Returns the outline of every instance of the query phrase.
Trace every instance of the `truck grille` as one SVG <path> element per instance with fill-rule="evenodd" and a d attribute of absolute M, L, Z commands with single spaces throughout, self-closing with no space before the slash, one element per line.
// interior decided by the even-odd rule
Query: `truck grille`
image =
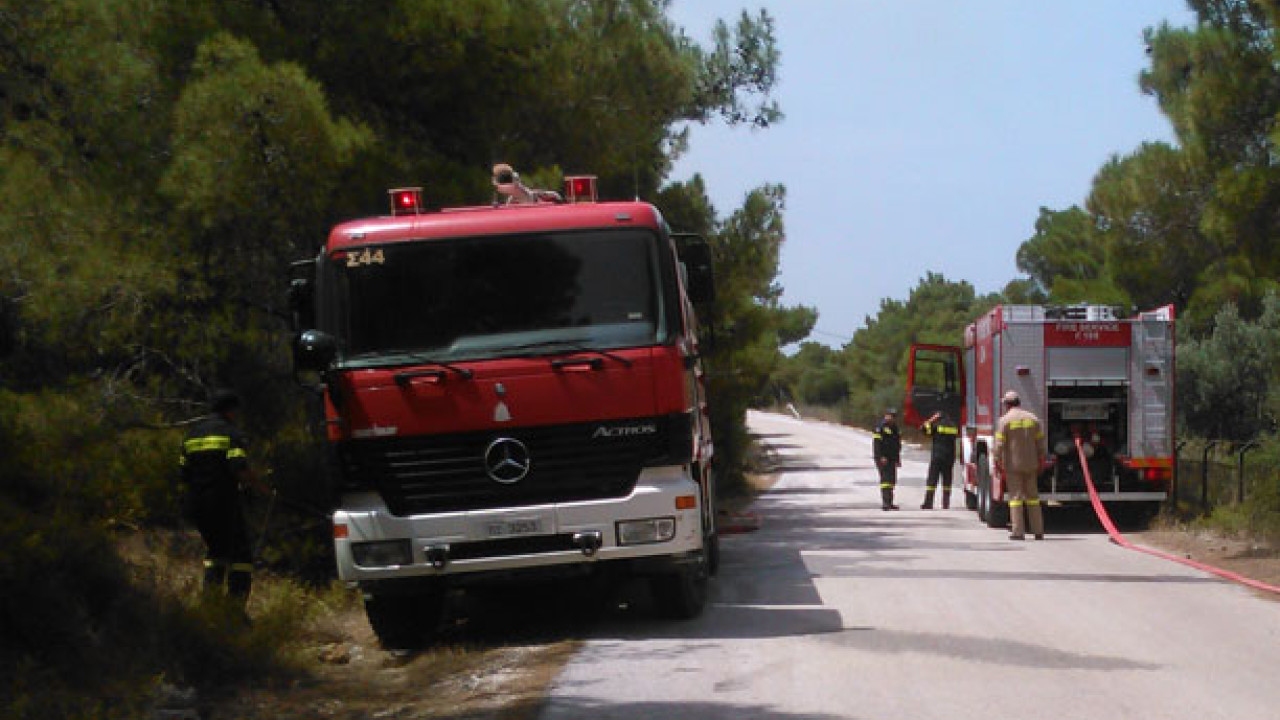
<path fill-rule="evenodd" d="M 659 463 L 670 455 L 671 436 L 681 428 L 668 417 L 662 417 L 533 428 L 513 428 L 460 434 L 350 440 L 337 447 L 347 487 L 376 488 L 394 515 L 402 516 L 435 512 L 521 506 L 622 497 L 632 493 L 642 467 Z M 500 438 L 518 439 L 528 450 L 528 474 L 511 483 L 496 482 L 486 471 L 485 453 L 493 441 Z"/>

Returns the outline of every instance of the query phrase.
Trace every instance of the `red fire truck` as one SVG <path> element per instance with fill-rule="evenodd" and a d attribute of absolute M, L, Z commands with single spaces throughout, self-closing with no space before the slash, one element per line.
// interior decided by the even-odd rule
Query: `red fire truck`
<path fill-rule="evenodd" d="M 1112 307 L 1093 305 L 1060 306 L 1006 305 L 994 308 L 966 328 L 963 348 L 937 345 L 913 345 L 909 361 L 904 421 L 917 424 L 937 411 L 949 414 L 962 426 L 965 505 L 991 527 L 1002 527 L 1009 520 L 1003 478 L 995 475 L 989 454 L 1005 391 L 1018 391 L 1024 407 L 1043 420 L 1048 461 L 1037 482 L 1041 497 L 1049 506 L 1090 501 L 1074 437 L 1081 437 L 1089 469 L 1104 501 L 1151 513 L 1166 499 L 1172 478 L 1174 446 L 1174 313 L 1172 305 L 1125 318 Z"/>
<path fill-rule="evenodd" d="M 291 290 L 299 332 L 293 345 L 296 369 L 319 374 L 338 505 L 332 517 L 338 575 L 361 589 L 372 628 L 388 647 L 414 646 L 431 637 L 451 589 L 563 574 L 618 572 L 648 577 L 657 609 L 676 619 L 699 614 L 717 559 L 711 443 L 694 307 L 713 297 L 710 256 L 701 238 L 672 233 L 656 207 L 643 202 L 597 202 L 594 176 L 567 177 L 564 194 L 527 188 L 507 165 L 494 167 L 495 202 L 480 207 L 427 210 L 418 187 L 391 190 L 391 215 L 351 221 L 334 227 L 316 259 L 301 262 Z"/>

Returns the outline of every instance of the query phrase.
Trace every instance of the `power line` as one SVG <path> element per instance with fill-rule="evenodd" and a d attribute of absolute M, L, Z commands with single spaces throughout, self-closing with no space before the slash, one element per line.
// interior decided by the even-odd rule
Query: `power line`
<path fill-rule="evenodd" d="M 810 331 L 811 334 L 814 334 L 841 340 L 848 342 L 853 339 L 851 335 L 833 333 L 815 328 Z"/>

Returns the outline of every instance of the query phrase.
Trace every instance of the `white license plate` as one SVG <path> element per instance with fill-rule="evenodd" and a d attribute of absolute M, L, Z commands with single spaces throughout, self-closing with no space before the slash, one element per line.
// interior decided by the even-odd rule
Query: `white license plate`
<path fill-rule="evenodd" d="M 537 518 L 529 518 L 527 519 L 516 519 L 498 522 L 491 522 L 486 525 L 488 537 L 494 538 L 540 534 L 543 530 L 541 520 Z"/>

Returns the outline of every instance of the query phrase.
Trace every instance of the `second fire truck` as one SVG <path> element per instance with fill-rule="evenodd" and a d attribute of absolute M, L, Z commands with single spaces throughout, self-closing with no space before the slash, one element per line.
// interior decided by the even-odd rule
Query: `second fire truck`
<path fill-rule="evenodd" d="M 1174 312 L 1171 305 L 1128 317 L 1108 306 L 1002 305 L 989 311 L 965 329 L 964 346 L 914 345 L 911 350 L 904 421 L 916 425 L 936 411 L 947 413 L 962 427 L 965 504 L 992 528 L 1008 523 L 1004 479 L 996 474 L 990 452 L 1004 392 L 1015 390 L 1024 406 L 1043 421 L 1047 461 L 1037 481 L 1041 500 L 1051 505 L 1089 502 L 1082 465 L 1074 440 L 1081 437 L 1086 463 L 1104 502 L 1152 514 L 1168 496 L 1174 467 Z"/>

